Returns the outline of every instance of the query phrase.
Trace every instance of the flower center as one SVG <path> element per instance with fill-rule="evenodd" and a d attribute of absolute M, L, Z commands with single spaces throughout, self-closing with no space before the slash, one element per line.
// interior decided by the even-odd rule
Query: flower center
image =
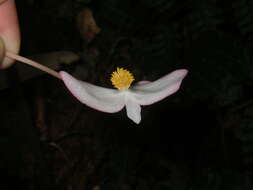
<path fill-rule="evenodd" d="M 127 90 L 130 86 L 133 81 L 134 81 L 134 77 L 133 76 L 128 70 L 121 68 L 117 68 L 117 70 L 112 73 L 111 76 L 111 81 L 114 87 L 118 89 L 119 90 Z"/>

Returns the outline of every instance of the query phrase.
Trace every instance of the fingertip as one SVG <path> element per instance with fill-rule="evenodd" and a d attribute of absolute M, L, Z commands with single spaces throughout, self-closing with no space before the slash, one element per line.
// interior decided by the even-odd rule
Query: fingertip
<path fill-rule="evenodd" d="M 16 9 L 15 1 L 13 0 L 9 0 L 1 4 L 0 9 L 0 35 L 4 44 L 5 50 L 13 53 L 18 54 L 20 47 L 20 35 L 18 19 Z M 10 66 L 14 63 L 14 60 L 7 57 L 4 57 L 1 63 L 0 64 L 0 69 L 4 69 L 9 67 Z"/>

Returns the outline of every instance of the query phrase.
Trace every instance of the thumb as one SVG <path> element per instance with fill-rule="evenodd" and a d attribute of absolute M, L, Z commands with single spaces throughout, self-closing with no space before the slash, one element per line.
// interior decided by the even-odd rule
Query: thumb
<path fill-rule="evenodd" d="M 2 51 L 1 49 L 0 52 L 4 52 L 3 47 L 5 46 L 5 50 L 13 53 L 17 53 L 19 52 L 20 44 L 20 34 L 18 21 L 16 9 L 15 2 L 14 0 L 7 0 L 0 4 L 0 36 L 5 45 L 1 44 Z M 11 58 L 4 57 L 1 63 L 0 64 L 0 69 L 2 68 L 6 68 L 13 64 L 14 60 L 10 59 Z"/>

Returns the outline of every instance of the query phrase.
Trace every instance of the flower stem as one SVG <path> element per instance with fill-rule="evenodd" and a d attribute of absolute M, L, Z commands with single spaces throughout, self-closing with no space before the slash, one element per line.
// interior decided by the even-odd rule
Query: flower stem
<path fill-rule="evenodd" d="M 48 73 L 53 76 L 61 80 L 62 80 L 62 79 L 59 73 L 39 63 L 29 59 L 13 53 L 8 51 L 6 53 L 7 58 L 8 57 L 24 63 L 36 68 L 43 71 Z"/>

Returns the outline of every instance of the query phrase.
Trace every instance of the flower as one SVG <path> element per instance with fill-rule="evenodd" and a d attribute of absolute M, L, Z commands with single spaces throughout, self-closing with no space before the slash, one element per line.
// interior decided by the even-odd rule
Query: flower
<path fill-rule="evenodd" d="M 182 81 L 186 75 L 188 71 L 184 69 L 177 70 L 172 72 L 153 82 L 145 81 L 141 81 L 130 87 L 131 83 L 134 81 L 134 77 L 130 72 L 126 70 L 121 68 L 117 68 L 117 70 L 112 73 L 111 79 L 112 83 L 117 89 L 111 89 L 98 86 L 94 85 L 90 83 L 78 80 L 66 72 L 60 70 L 60 75 L 66 86 L 73 95 L 81 102 L 85 104 L 90 107 L 100 111 L 109 113 L 113 113 L 117 112 L 121 110 L 126 106 L 127 116 L 136 123 L 139 124 L 141 120 L 141 105 L 149 105 L 159 101 L 174 93 L 178 90 L 180 86 Z"/>

